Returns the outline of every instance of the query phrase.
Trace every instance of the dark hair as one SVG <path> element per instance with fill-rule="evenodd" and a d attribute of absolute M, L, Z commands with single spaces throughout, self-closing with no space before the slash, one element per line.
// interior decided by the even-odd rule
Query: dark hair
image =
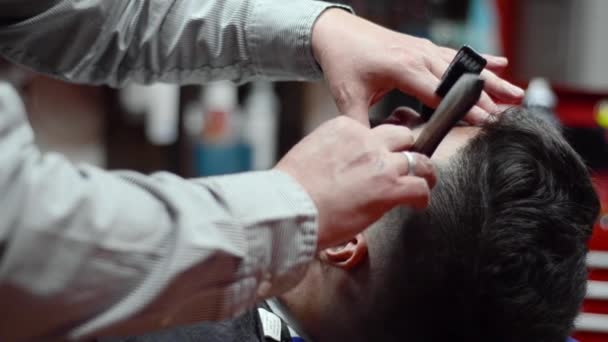
<path fill-rule="evenodd" d="M 513 109 L 503 114 L 498 121 L 487 126 L 441 169 L 439 185 L 433 190 L 431 206 L 423 212 L 407 214 L 405 208 L 400 215 L 403 225 L 399 242 L 393 246 L 383 289 L 375 294 L 377 305 L 372 315 L 377 316 L 380 329 L 368 329 L 370 339 L 382 340 L 441 341 L 535 341 L 565 341 L 571 330 L 585 293 L 587 275 L 585 265 L 587 243 L 599 210 L 599 203 L 586 166 L 557 129 L 523 109 Z"/>

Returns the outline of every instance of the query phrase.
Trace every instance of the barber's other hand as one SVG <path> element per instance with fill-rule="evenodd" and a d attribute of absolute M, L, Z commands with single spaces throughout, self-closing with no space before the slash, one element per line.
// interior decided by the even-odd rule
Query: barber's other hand
<path fill-rule="evenodd" d="M 342 116 L 326 122 L 294 147 L 278 164 L 275 168 L 288 174 L 301 184 L 314 201 L 319 213 L 318 248 L 323 249 L 335 246 L 352 238 L 378 219 L 387 211 L 398 205 L 404 205 L 416 208 L 425 208 L 429 203 L 430 189 L 436 184 L 435 171 L 429 159 L 419 154 L 414 154 L 416 161 L 414 176 L 408 176 L 410 166 L 406 157 L 401 151 L 408 150 L 413 146 L 414 138 L 408 128 L 394 125 L 383 125 L 371 129 L 350 118 Z"/>
<path fill-rule="evenodd" d="M 341 113 L 351 116 L 363 123 L 368 124 L 368 109 L 391 90 L 398 89 L 405 93 L 416 97 L 426 105 L 435 108 L 440 100 L 434 93 L 444 72 L 455 55 L 454 50 L 437 46 L 430 41 L 395 32 L 374 24 L 340 9 L 330 9 L 321 15 L 314 27 L 312 41 L 314 55 L 324 71 L 325 77 Z M 470 123 L 479 123 L 488 119 L 488 113 L 495 113 L 498 109 L 494 101 L 488 94 L 506 104 L 520 101 L 524 94 L 523 90 L 498 77 L 494 72 L 499 71 L 508 65 L 506 58 L 485 56 L 488 61 L 487 69 L 481 75 L 486 81 L 485 91 L 479 103 L 466 118 Z"/>

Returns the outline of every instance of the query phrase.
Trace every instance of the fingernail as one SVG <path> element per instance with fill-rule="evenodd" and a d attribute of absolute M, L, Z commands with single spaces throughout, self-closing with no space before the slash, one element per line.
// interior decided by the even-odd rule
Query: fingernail
<path fill-rule="evenodd" d="M 498 56 L 494 56 L 494 62 L 498 64 L 505 65 L 509 64 L 508 63 L 508 59 L 506 57 Z"/>
<path fill-rule="evenodd" d="M 512 96 L 519 98 L 524 96 L 525 92 L 523 89 L 512 84 L 508 83 L 508 89 Z"/>

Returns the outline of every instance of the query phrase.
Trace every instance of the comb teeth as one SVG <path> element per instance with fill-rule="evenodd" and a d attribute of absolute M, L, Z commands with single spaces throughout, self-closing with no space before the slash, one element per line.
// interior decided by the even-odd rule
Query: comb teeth
<path fill-rule="evenodd" d="M 469 46 L 463 46 L 458 52 L 443 76 L 442 81 L 435 92 L 439 97 L 444 97 L 462 75 L 466 73 L 480 74 L 487 64 L 486 60 Z"/>
<path fill-rule="evenodd" d="M 462 59 L 461 61 L 465 66 L 468 70 L 478 70 L 479 66 L 475 61 L 468 56 L 465 55 Z"/>

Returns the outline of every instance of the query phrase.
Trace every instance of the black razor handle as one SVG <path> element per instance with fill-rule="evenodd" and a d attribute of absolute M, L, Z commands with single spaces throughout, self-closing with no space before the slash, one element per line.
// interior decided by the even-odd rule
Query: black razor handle
<path fill-rule="evenodd" d="M 435 112 L 426 125 L 416 141 L 414 146 L 413 151 L 431 157 L 440 143 L 454 126 L 467 114 L 480 99 L 485 83 L 478 75 L 472 74 L 463 74 L 456 82 L 441 102 Z"/>

